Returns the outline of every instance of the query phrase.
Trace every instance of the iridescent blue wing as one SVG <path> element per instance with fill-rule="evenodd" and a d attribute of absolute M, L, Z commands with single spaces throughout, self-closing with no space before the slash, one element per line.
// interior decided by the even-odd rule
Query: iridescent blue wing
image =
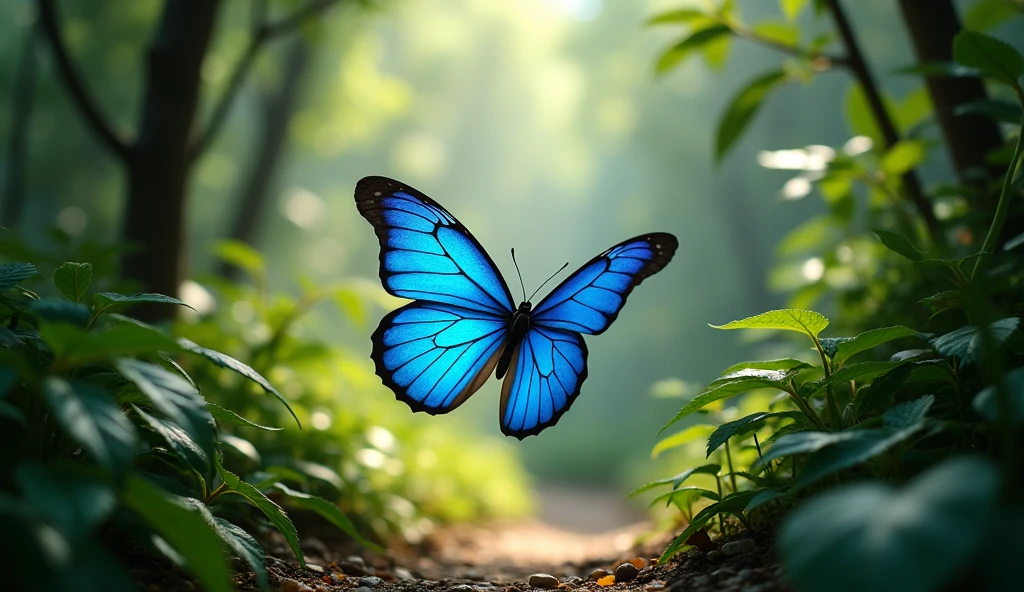
<path fill-rule="evenodd" d="M 449 304 L 471 310 L 511 315 L 514 310 L 512 299 L 508 288 L 493 262 L 469 231 L 441 206 L 415 189 L 385 177 L 367 177 L 357 182 L 355 199 L 359 211 L 373 226 L 380 242 L 380 277 L 385 290 L 398 297 Z"/>
<path fill-rule="evenodd" d="M 439 303 L 417 301 L 402 307 L 386 315 L 372 337 L 373 348 L 371 356 L 376 366 L 376 372 L 401 401 L 405 402 L 415 411 L 424 411 L 431 414 L 445 413 L 457 407 L 482 386 L 492 372 L 507 334 L 507 320 L 502 316 Z"/>
<path fill-rule="evenodd" d="M 503 384 L 499 411 L 501 428 L 504 434 L 522 439 L 538 433 L 547 427 L 555 424 L 568 409 L 580 392 L 580 388 L 587 375 L 586 360 L 588 351 L 580 333 L 533 326 L 524 337 L 513 359 Z"/>
<path fill-rule="evenodd" d="M 559 285 L 532 310 L 532 323 L 551 329 L 559 329 L 597 335 L 607 329 L 617 316 L 630 292 L 645 279 L 661 270 L 671 260 L 679 243 L 673 235 L 665 233 L 655 233 L 636 237 L 620 243 L 595 257 Z"/>

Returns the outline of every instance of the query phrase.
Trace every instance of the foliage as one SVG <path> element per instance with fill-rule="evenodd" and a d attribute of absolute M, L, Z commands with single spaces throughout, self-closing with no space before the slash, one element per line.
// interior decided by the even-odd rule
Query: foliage
<path fill-rule="evenodd" d="M 672 487 L 662 498 L 675 503 L 689 524 L 662 555 L 664 561 L 687 546 L 690 535 L 715 523 L 724 534 L 733 517 L 748 528 L 781 520 L 778 543 L 789 577 L 800 590 L 936 590 L 984 565 L 988 589 L 1005 588 L 1019 544 L 1006 542 L 1024 507 L 1024 461 L 1020 453 L 1020 378 L 1024 369 L 1024 341 L 1020 332 L 1020 289 L 1024 275 L 1016 238 L 1007 239 L 1002 230 L 1020 210 L 1021 110 L 1014 107 L 1012 144 L 987 157 L 1004 172 L 988 184 L 967 178 L 924 194 L 925 210 L 915 198 L 914 168 L 929 158 L 932 143 L 917 135 L 916 126 L 931 116 L 928 101 L 908 96 L 898 131 L 903 140 L 881 132 L 888 115 L 868 106 L 864 76 L 852 67 L 860 82 L 851 92 L 847 117 L 859 134 L 839 150 L 821 147 L 761 154 L 762 165 L 805 171 L 784 189 L 785 198 L 801 198 L 817 187 L 830 211 L 788 234 L 778 247 L 782 258 L 803 257 L 797 269 L 785 262 L 776 275 L 791 278 L 776 284 L 793 290 L 793 308 L 768 312 L 713 328 L 798 333 L 813 355 L 734 365 L 683 406 L 663 429 L 695 419 L 718 427 L 691 426 L 664 438 L 655 448 L 657 454 L 707 438 L 706 457 L 716 461 L 645 485 L 636 491 Z M 829 40 L 801 45 L 799 31 L 785 38 L 743 23 L 731 1 L 713 10 L 664 13 L 651 23 L 728 27 L 731 37 L 769 46 L 792 57 L 782 71 L 804 79 L 835 65 L 847 65 L 858 50 L 846 41 L 846 55 L 827 54 Z M 1024 59 L 1012 46 L 976 31 L 962 31 L 952 43 L 955 64 L 930 64 L 909 69 L 930 76 L 977 76 L 991 83 L 995 92 L 1009 91 L 1024 107 Z M 750 122 L 757 106 L 784 77 L 773 71 L 743 90 L 721 119 L 716 154 L 721 159 Z M 804 308 L 834 293 L 837 323 Z M 781 2 L 790 24 L 809 2 Z M 836 2 L 815 2 L 819 13 L 843 20 Z M 708 473 L 715 489 L 687 484 Z M 853 190 L 858 183 L 868 192 L 861 202 Z"/>

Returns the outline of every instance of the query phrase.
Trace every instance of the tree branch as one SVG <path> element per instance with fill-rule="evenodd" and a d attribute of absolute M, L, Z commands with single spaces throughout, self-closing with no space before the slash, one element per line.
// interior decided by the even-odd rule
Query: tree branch
<path fill-rule="evenodd" d="M 887 147 L 892 148 L 900 139 L 899 134 L 883 102 L 880 92 L 870 71 L 848 20 L 838 0 L 825 0 L 832 14 L 846 50 L 848 66 L 860 84 L 876 121 L 881 131 Z M 925 196 L 919 178 L 914 170 L 905 172 L 902 178 L 908 196 L 924 221 L 929 234 L 934 244 L 941 239 L 939 224 L 935 216 L 930 203 Z"/>
<path fill-rule="evenodd" d="M 312 0 L 307 4 L 275 23 L 263 22 L 255 23 L 247 47 L 233 69 L 226 87 L 216 103 L 209 121 L 205 127 L 194 139 L 187 155 L 187 161 L 190 165 L 207 149 L 223 126 L 234 102 L 244 83 L 261 49 L 266 42 L 297 29 L 309 19 L 318 15 L 339 0 Z M 259 15 L 264 11 L 260 2 L 254 10 L 254 14 Z"/>
<path fill-rule="evenodd" d="M 754 44 L 760 45 L 788 55 L 807 60 L 818 66 L 818 70 L 823 70 L 835 65 L 848 66 L 848 59 L 844 56 L 809 50 L 803 47 L 786 44 L 766 36 L 751 28 L 736 22 L 726 22 L 725 25 L 731 29 L 733 34 L 742 39 Z"/>
<path fill-rule="evenodd" d="M 80 114 L 101 143 L 108 149 L 124 161 L 130 160 L 131 146 L 118 134 L 102 112 L 85 85 L 71 60 L 59 28 L 57 13 L 54 0 L 38 0 L 39 14 L 39 25 L 49 42 L 62 81 Z"/>

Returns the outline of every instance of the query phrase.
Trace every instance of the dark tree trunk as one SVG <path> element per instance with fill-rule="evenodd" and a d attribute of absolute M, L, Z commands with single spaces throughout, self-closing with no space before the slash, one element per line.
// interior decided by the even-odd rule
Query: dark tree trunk
<path fill-rule="evenodd" d="M 124 258 L 122 271 L 127 277 L 140 281 L 145 290 L 175 296 L 184 277 L 186 198 L 189 175 L 188 148 L 198 103 L 201 65 L 207 51 L 220 2 L 216 0 L 197 2 L 186 0 L 167 0 L 154 38 L 147 52 L 147 71 L 143 105 L 138 135 L 128 160 L 128 190 L 123 237 L 139 248 Z M 150 318 L 166 318 L 168 312 L 153 308 L 142 315 Z"/>
<path fill-rule="evenodd" d="M 263 93 L 262 124 L 254 155 L 238 200 L 237 211 L 229 237 L 255 246 L 258 241 L 258 235 L 267 207 L 268 201 L 287 141 L 288 126 L 301 94 L 302 82 L 308 66 L 310 55 L 310 49 L 307 39 L 297 35 L 290 43 L 282 70 L 283 76 L 278 86 L 271 92 Z M 238 279 L 239 269 L 222 262 L 218 268 L 218 274 L 233 279 Z"/>

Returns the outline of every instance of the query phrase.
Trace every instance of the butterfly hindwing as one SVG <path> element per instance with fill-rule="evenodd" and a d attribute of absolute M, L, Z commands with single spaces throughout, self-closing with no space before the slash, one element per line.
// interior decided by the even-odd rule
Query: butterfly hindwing
<path fill-rule="evenodd" d="M 507 337 L 507 322 L 503 317 L 486 312 L 474 311 L 440 303 L 413 302 L 386 315 L 372 337 L 373 348 L 371 356 L 376 366 L 376 371 L 386 385 L 415 411 L 424 411 L 431 414 L 446 413 L 461 404 L 486 381 L 497 362 L 499 352 Z"/>
<path fill-rule="evenodd" d="M 507 435 L 521 439 L 536 434 L 556 422 L 568 409 L 579 393 L 587 374 L 586 362 L 588 351 L 581 335 L 576 332 L 533 326 L 526 334 L 518 348 L 503 384 L 499 411 L 501 430 Z"/>
<path fill-rule="evenodd" d="M 385 177 L 366 177 L 357 184 L 355 195 L 358 210 L 374 227 L 380 243 L 380 278 L 385 289 L 392 295 L 404 298 L 444 303 L 472 310 L 511 315 L 514 309 L 509 290 L 493 262 L 482 247 L 463 225 L 441 206 L 415 189 Z"/>
<path fill-rule="evenodd" d="M 636 237 L 618 244 L 595 257 L 560 284 L 532 310 L 532 323 L 548 328 L 565 330 L 597 335 L 607 329 L 617 316 L 630 292 L 645 279 L 661 270 L 670 261 L 679 243 L 673 235 L 665 233 L 654 233 Z"/>

